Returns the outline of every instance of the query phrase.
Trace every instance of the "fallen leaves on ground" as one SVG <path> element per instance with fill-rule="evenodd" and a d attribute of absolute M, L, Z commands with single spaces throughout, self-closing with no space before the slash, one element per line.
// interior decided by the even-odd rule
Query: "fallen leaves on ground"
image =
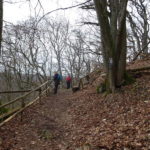
<path fill-rule="evenodd" d="M 38 104 L 38 103 L 31 106 L 23 112 L 23 120 L 21 123 L 19 115 L 14 119 L 9 122 L 4 126 L 0 130 L 0 149 L 3 150 L 68 150 L 74 150 L 78 147 L 81 147 L 82 145 L 89 144 L 93 146 L 99 147 L 99 150 L 103 148 L 111 150 L 146 150 L 150 149 L 150 92 L 149 94 L 150 86 L 150 76 L 146 75 L 141 76 L 143 77 L 137 79 L 137 80 L 134 84 L 126 86 L 121 89 L 115 94 L 104 95 L 102 94 L 96 94 L 96 89 L 89 87 L 88 88 L 73 94 L 69 90 L 61 92 L 57 95 L 52 95 L 44 99 L 42 105 Z"/>

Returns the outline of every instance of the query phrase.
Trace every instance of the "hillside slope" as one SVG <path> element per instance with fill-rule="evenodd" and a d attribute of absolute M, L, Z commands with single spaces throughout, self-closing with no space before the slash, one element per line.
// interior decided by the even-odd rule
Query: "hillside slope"
<path fill-rule="evenodd" d="M 110 94 L 108 95 L 96 93 L 96 88 L 93 84 L 78 92 L 74 93 L 67 90 L 59 91 L 59 95 L 52 95 L 44 99 L 42 105 L 37 103 L 25 110 L 23 116 L 23 122 L 20 122 L 20 116 L 17 117 L 9 122 L 4 126 L 0 128 L 0 150 L 77 150 L 77 147 L 84 146 L 85 144 L 92 145 L 92 150 L 150 150 L 150 75 L 141 72 L 141 75 L 137 78 L 135 83 L 131 85 L 127 85 L 123 87 L 115 94 Z M 84 149 L 78 148 L 78 150 L 82 150 Z"/>

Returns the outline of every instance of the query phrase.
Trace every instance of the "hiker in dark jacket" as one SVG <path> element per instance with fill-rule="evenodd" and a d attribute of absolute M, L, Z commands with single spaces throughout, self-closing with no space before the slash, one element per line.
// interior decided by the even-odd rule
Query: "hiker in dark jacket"
<path fill-rule="evenodd" d="M 53 78 L 54 84 L 54 94 L 57 94 L 58 87 L 60 83 L 60 76 L 56 71 Z"/>

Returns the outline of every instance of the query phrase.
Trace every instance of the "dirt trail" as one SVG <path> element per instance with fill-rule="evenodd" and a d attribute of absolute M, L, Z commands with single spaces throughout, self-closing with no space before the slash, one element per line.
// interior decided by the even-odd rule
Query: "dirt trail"
<path fill-rule="evenodd" d="M 5 126 L 0 129 L 1 140 L 0 144 L 0 150 L 61 150 L 66 149 L 68 145 L 67 140 L 68 142 L 67 137 L 69 134 L 69 129 L 68 131 L 67 126 L 69 123 L 69 116 L 67 116 L 67 110 L 70 105 L 68 98 L 72 95 L 71 91 L 59 92 L 59 94 L 57 95 L 52 95 L 49 97 L 45 98 L 41 105 L 37 104 L 31 107 L 24 111 L 23 118 L 23 122 L 20 122 L 20 116 L 18 116 L 14 119 L 11 121 Z"/>
<path fill-rule="evenodd" d="M 71 91 L 62 91 L 57 95 L 52 95 L 49 97 L 43 99 L 43 104 L 35 104 L 31 106 L 26 110 L 24 112 L 23 122 L 20 122 L 20 114 L 0 129 L 0 150 L 75 150 L 75 148 L 87 144 L 98 147 L 98 150 L 150 150 L 150 76 L 145 74 L 141 77 L 136 79 L 134 84 L 125 86 L 118 90 L 118 92 L 114 94 L 96 94 L 95 87 L 90 87 L 73 94 Z"/>

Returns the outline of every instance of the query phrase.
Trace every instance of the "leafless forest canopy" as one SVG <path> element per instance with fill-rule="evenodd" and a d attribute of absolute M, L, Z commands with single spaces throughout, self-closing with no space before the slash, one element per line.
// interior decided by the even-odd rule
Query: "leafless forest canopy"
<path fill-rule="evenodd" d="M 41 20 L 41 16 L 33 17 L 23 22 L 23 21 L 16 24 L 9 23 L 4 20 L 3 22 L 3 26 L 0 61 L 0 86 L 1 84 L 0 91 L 31 89 L 46 80 L 52 78 L 54 71 L 58 71 L 64 78 L 68 74 L 70 74 L 74 80 L 78 80 L 80 77 L 84 76 L 92 71 L 97 67 L 103 67 L 107 69 L 108 62 L 105 64 L 107 57 L 105 57 L 107 49 L 109 52 L 112 46 L 118 52 L 113 54 L 116 56 L 119 52 L 119 48 L 124 50 L 127 54 L 125 58 L 125 62 L 130 62 L 136 59 L 142 58 L 149 54 L 150 33 L 149 29 L 150 21 L 150 7 L 149 0 L 137 0 L 121 1 L 118 0 L 118 5 L 111 0 L 105 0 L 99 2 L 95 0 L 96 1 L 90 1 L 82 5 L 77 6 L 83 11 L 83 16 L 79 19 L 78 26 L 75 26 L 66 18 L 59 17 L 55 18 L 50 15 L 45 15 Z M 113 44 L 115 40 L 119 41 L 119 40 L 124 41 L 125 45 L 124 47 Z M 107 34 L 105 29 L 110 28 L 110 34 L 112 39 L 109 40 Z M 107 9 L 107 14 L 99 15 L 99 11 L 103 11 L 103 9 Z M 126 20 L 124 20 L 120 17 L 126 15 Z M 110 47 L 108 42 L 106 41 L 113 41 Z M 115 19 L 118 21 L 115 28 Z M 114 56 L 107 56 L 112 59 Z M 61 9 L 57 11 L 61 14 Z M 126 33 L 125 30 L 125 21 L 126 23 Z M 121 64 L 119 60 L 117 64 Z M 118 39 L 116 38 L 119 33 Z M 38 1 L 40 5 L 40 0 L 38 0 Z M 126 2 L 127 6 L 124 6 Z M 11 97 L 8 96 L 7 99 Z M 120 23 L 124 22 L 124 24 Z"/>

